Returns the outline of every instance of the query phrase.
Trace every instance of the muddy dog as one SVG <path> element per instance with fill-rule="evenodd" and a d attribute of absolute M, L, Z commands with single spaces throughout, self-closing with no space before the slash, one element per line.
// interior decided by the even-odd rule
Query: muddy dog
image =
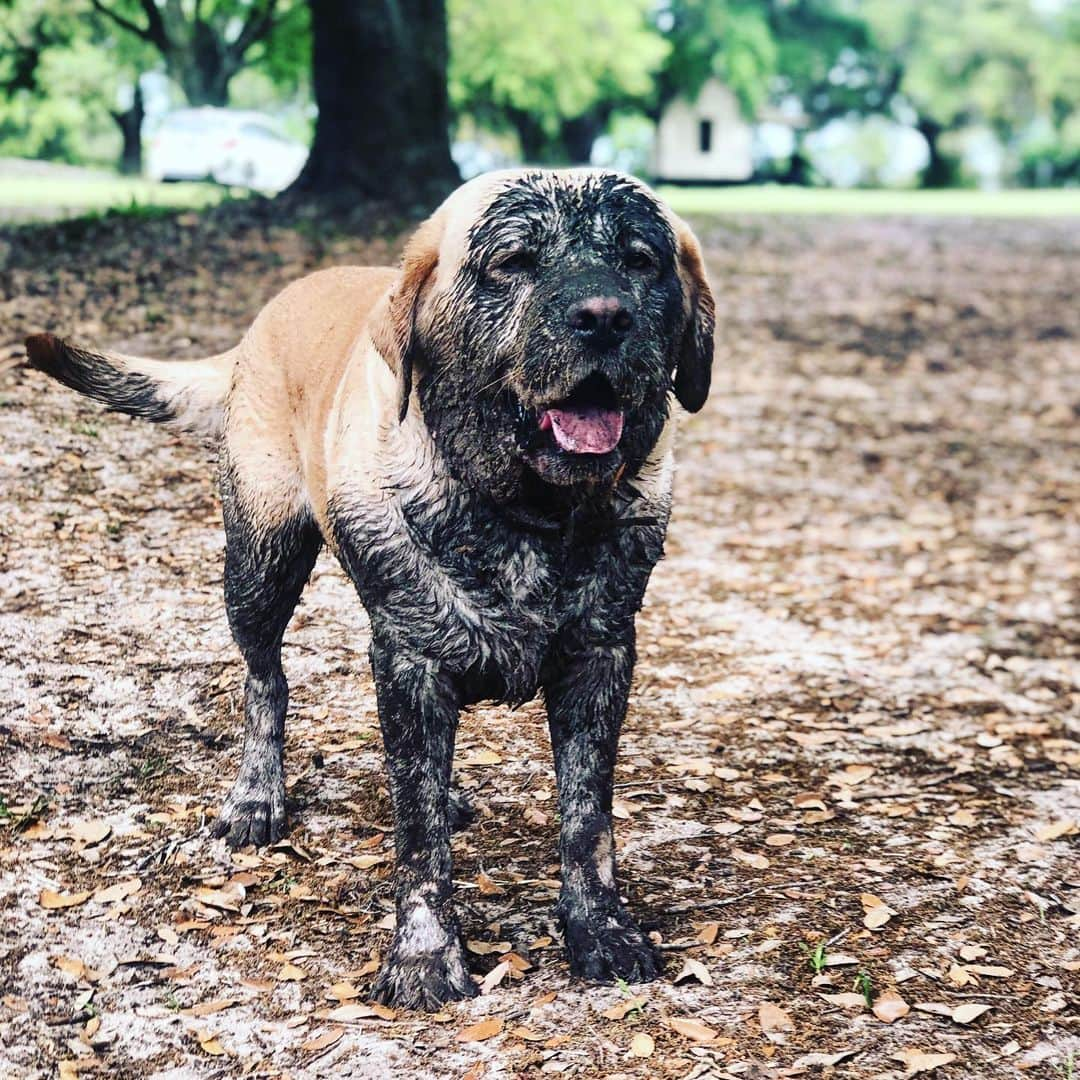
<path fill-rule="evenodd" d="M 46 333 L 27 342 L 30 365 L 117 411 L 219 437 L 226 548 L 224 583 L 230 628 L 247 664 L 244 746 L 238 776 L 215 824 L 232 846 L 272 843 L 285 829 L 283 739 L 288 690 L 280 659 L 283 634 L 323 542 L 335 552 L 370 615 L 372 664 L 395 818 L 397 923 L 394 938 L 374 991 L 381 1002 L 430 1009 L 477 992 L 468 974 L 451 897 L 452 758 L 459 711 L 483 699 L 522 704 L 543 691 L 553 746 L 561 823 L 562 884 L 557 909 L 573 974 L 594 981 L 648 981 L 659 972 L 655 949 L 621 904 L 616 884 L 611 812 L 614 763 L 635 660 L 635 620 L 650 573 L 661 555 L 670 510 L 674 397 L 688 412 L 702 408 L 710 386 L 715 308 L 693 233 L 640 182 L 610 172 L 525 170 L 485 175 L 459 188 L 412 236 L 399 269 L 334 267 L 291 284 L 260 313 L 239 346 L 207 360 L 166 362 L 86 351 Z"/>

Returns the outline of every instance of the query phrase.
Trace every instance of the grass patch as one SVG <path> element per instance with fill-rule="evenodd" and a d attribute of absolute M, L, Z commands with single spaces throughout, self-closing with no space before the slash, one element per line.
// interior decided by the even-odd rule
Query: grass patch
<path fill-rule="evenodd" d="M 874 216 L 936 216 L 1016 218 L 1080 216 L 1080 189 L 1007 190 L 990 192 L 966 190 L 848 190 L 770 185 L 718 187 L 680 187 L 667 185 L 659 189 L 661 195 L 679 213 L 694 215 L 762 214 Z"/>
<path fill-rule="evenodd" d="M 137 215 L 153 216 L 155 209 L 202 209 L 216 204 L 228 195 L 228 189 L 209 183 L 186 182 L 165 184 L 138 178 L 114 177 L 0 176 L 0 219 L 32 220 L 37 217 L 51 218 L 114 210 Z"/>

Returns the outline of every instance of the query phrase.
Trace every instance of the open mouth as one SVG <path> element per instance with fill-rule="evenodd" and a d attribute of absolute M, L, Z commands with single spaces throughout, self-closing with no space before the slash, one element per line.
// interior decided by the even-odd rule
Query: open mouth
<path fill-rule="evenodd" d="M 549 450 L 572 455 L 603 455 L 615 450 L 622 435 L 624 416 L 610 382 L 602 374 L 593 373 L 576 386 L 568 397 L 526 413 L 522 420 L 533 430 L 526 433 L 526 448 L 531 451 Z"/>

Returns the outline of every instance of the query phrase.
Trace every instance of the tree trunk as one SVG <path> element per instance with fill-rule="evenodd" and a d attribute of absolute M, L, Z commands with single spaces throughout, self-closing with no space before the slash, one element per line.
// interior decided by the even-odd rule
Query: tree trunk
<path fill-rule="evenodd" d="M 141 132 L 145 114 L 143 97 L 139 80 L 136 78 L 132 106 L 123 112 L 112 112 L 111 116 L 120 128 L 123 141 L 121 156 L 119 162 L 119 171 L 126 175 L 138 175 L 142 173 L 142 151 Z"/>
<path fill-rule="evenodd" d="M 920 118 L 916 127 L 928 143 L 929 161 L 922 174 L 921 183 L 924 188 L 944 188 L 950 186 L 953 179 L 953 171 L 949 160 L 940 152 L 939 139 L 944 130 L 942 125 L 930 119 Z"/>
<path fill-rule="evenodd" d="M 450 154 L 448 100 L 446 82 L 448 48 L 444 0 L 310 0 L 313 39 L 313 81 L 318 112 L 312 149 L 305 167 L 286 195 L 314 195 L 338 201 L 378 200 L 413 209 L 429 208 L 461 181 Z"/>
<path fill-rule="evenodd" d="M 510 107 L 507 111 L 507 116 L 517 136 L 523 161 L 527 164 L 549 164 L 553 158 L 551 140 L 539 122 L 528 112 Z"/>
<path fill-rule="evenodd" d="M 560 134 L 568 163 L 574 165 L 590 165 L 592 148 L 595 141 L 603 132 L 610 118 L 610 108 L 598 107 L 580 116 L 562 122 Z"/>

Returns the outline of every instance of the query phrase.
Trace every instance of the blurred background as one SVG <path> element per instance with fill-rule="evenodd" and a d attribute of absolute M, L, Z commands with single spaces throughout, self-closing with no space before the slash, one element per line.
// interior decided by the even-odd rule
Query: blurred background
<path fill-rule="evenodd" d="M 0 0 L 0 219 L 21 221 L 133 205 L 202 206 L 254 192 L 429 205 L 460 178 L 516 162 L 610 164 L 672 187 L 680 209 L 782 210 L 996 207 L 1059 213 L 1075 204 L 1080 172 L 1080 4 L 1072 0 L 692 0 L 402 0 L 394 4 L 336 0 Z"/>

